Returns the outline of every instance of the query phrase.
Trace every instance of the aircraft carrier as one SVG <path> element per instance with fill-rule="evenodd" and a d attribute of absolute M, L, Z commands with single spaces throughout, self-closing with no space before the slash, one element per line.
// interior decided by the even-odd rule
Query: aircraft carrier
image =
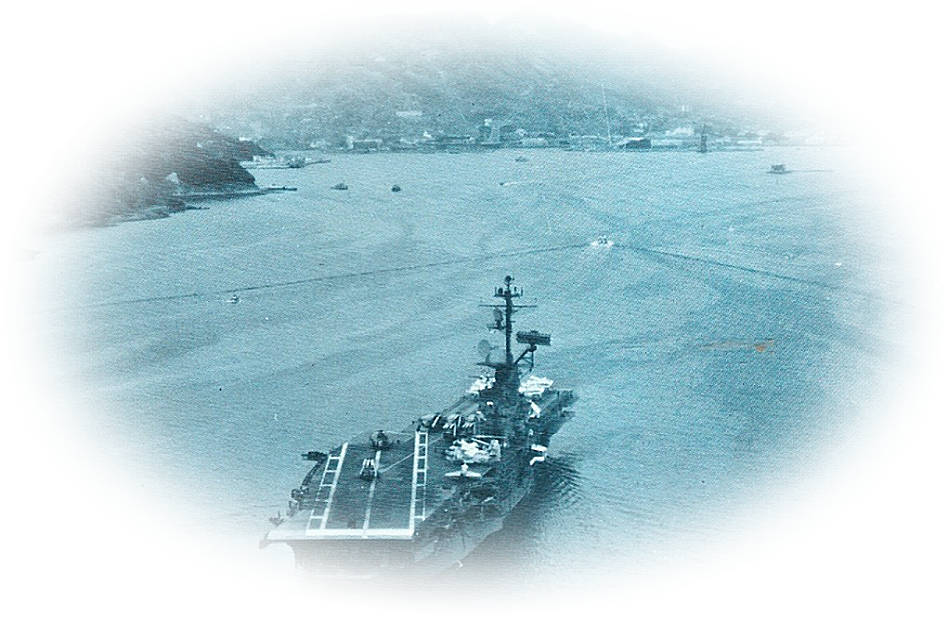
<path fill-rule="evenodd" d="M 491 360 L 493 349 L 486 339 L 479 345 L 484 373 L 458 401 L 441 411 L 426 411 L 399 431 L 375 430 L 358 435 L 328 452 L 309 451 L 302 458 L 315 462 L 298 488 L 292 490 L 287 513 L 270 518 L 275 527 L 267 533 L 261 544 L 285 543 L 292 547 L 298 566 L 327 575 L 372 576 L 396 570 L 440 571 L 457 564 L 485 538 L 502 527 L 505 518 L 532 488 L 534 468 L 544 463 L 550 439 L 573 414 L 568 408 L 577 399 L 572 391 L 552 389 L 552 381 L 532 374 L 537 347 L 550 345 L 550 335 L 533 330 L 513 332 L 513 316 L 518 310 L 535 306 L 518 303 L 523 294 L 509 275 L 493 294 L 495 301 L 483 306 L 493 311 L 489 328 L 505 334 L 503 360 Z M 514 341 L 524 347 L 515 358 Z"/>

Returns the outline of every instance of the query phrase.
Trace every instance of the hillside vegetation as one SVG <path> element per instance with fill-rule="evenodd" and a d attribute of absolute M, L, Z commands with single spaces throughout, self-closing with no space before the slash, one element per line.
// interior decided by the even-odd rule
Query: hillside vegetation
<path fill-rule="evenodd" d="M 823 122 L 856 122 L 905 117 L 942 118 L 948 105 L 948 47 L 896 41 L 870 44 L 794 43 L 759 48 L 746 45 L 722 45 L 684 49 L 670 49 L 641 31 L 624 37 L 601 32 L 580 23 L 528 7 L 493 25 L 475 13 L 463 11 L 340 17 L 294 28 L 260 40 L 233 40 L 123 52 L 59 83 L 78 95 L 176 112 L 234 134 L 260 139 L 273 146 L 298 146 L 321 140 L 338 141 L 347 137 L 415 138 L 427 132 L 473 133 L 486 118 L 539 133 L 602 132 L 606 110 L 620 133 L 642 119 L 684 115 L 691 119 L 787 127 Z"/>

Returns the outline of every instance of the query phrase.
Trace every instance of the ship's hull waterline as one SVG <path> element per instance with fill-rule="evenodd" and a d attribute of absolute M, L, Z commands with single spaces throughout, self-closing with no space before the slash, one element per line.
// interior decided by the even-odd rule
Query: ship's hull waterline
<path fill-rule="evenodd" d="M 326 594 L 341 602 L 352 602 L 367 601 L 425 581 L 449 569 L 463 567 L 463 562 L 484 540 L 503 529 L 506 520 L 506 516 L 468 524 L 463 531 L 446 539 L 437 551 L 425 555 L 423 548 L 418 552 L 419 560 L 405 568 L 377 570 L 367 577 L 356 576 L 340 577 L 336 575 L 321 573 L 317 570 L 307 570 L 310 576 L 319 581 L 315 584 Z M 304 542 L 293 548 L 297 563 L 304 561 L 306 554 L 313 551 Z M 533 489 L 533 475 L 525 485 L 521 500 Z"/>
<path fill-rule="evenodd" d="M 278 515 L 263 543 L 287 543 L 293 550 L 299 567 L 338 576 L 371 576 L 390 570 L 420 569 L 435 572 L 457 564 L 491 534 L 501 529 L 508 514 L 523 500 L 534 484 L 534 467 L 544 463 L 550 439 L 572 415 L 568 408 L 577 398 L 572 391 L 552 389 L 552 380 L 531 375 L 536 348 L 550 344 L 550 336 L 534 330 L 516 332 L 516 341 L 527 346 L 515 359 L 513 345 L 512 314 L 525 306 L 513 302 L 523 294 L 507 276 L 505 286 L 495 289 L 494 322 L 490 327 L 505 334 L 504 361 L 491 361 L 492 346 L 482 343 L 485 360 L 480 364 L 494 370 L 478 379 L 464 396 L 439 413 L 419 416 L 400 432 L 378 430 L 358 435 L 327 453 L 307 452 L 303 458 L 317 460 L 298 488 L 292 491 L 286 519 Z"/>

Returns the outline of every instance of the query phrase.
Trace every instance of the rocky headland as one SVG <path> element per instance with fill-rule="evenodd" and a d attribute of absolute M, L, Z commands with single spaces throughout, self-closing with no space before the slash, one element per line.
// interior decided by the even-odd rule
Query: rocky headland
<path fill-rule="evenodd" d="M 161 217 L 187 208 L 190 194 L 255 192 L 254 178 L 238 162 L 268 153 L 253 143 L 230 138 L 218 131 L 174 115 L 146 108 L 83 100 L 35 77 L 15 55 L 0 45 L 2 104 L 2 191 L 0 211 L 3 262 L 32 259 L 38 253 L 21 247 L 15 237 L 88 226 L 102 226 L 122 220 Z"/>

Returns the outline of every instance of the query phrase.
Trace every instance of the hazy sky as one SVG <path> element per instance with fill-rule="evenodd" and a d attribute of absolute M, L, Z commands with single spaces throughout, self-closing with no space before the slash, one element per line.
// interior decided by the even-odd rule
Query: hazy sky
<path fill-rule="evenodd" d="M 0 7 L 0 40 L 36 74 L 44 77 L 74 74 L 123 49 L 146 49 L 160 45 L 240 38 L 259 38 L 299 25 L 339 15 L 402 12 L 419 13 L 442 9 L 465 9 L 475 11 L 494 22 L 524 7 L 527 2 L 353 2 L 331 1 L 286 2 L 33 2 L 2 0 Z M 721 43 L 749 43 L 753 45 L 804 40 L 876 41 L 884 39 L 914 39 L 928 43 L 945 44 L 946 3 L 905 0 L 894 2 L 739 2 L 532 2 L 534 6 L 619 35 L 642 30 L 667 45 L 683 47 Z"/>

